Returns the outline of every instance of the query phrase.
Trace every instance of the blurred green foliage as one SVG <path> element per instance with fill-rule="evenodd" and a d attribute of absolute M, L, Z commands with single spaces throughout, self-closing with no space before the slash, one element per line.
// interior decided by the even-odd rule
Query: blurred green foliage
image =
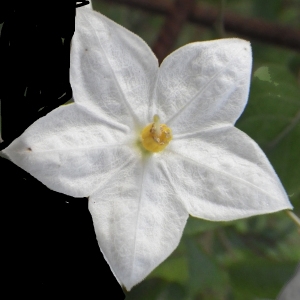
<path fill-rule="evenodd" d="M 300 230 L 284 211 L 273 214 L 258 216 L 233 222 L 211 222 L 190 217 L 180 244 L 170 257 L 151 273 L 148 278 L 135 287 L 127 294 L 126 299 L 165 300 L 195 300 L 199 299 L 210 300 L 224 299 L 250 300 L 275 299 L 284 285 L 292 275 L 300 259 Z M 266 153 L 283 184 L 294 207 L 294 212 L 300 217 L 300 54 L 294 51 L 251 40 L 253 52 L 253 74 L 248 105 L 236 125 L 254 139 Z M 285 1 L 281 0 L 226 0 L 226 10 L 248 17 L 258 18 L 296 28 L 300 28 L 300 0 Z M 93 0 L 94 8 L 140 36 L 151 46 L 155 41 L 164 20 L 163 16 L 104 1 Z M 220 38 L 215 28 L 207 28 L 186 23 L 173 49 L 175 49 L 190 42 Z M 198 0 L 198 4 L 221 8 L 221 0 L 202 1 Z M 238 36 L 233 33 L 226 32 L 226 36 L 231 37 Z"/>

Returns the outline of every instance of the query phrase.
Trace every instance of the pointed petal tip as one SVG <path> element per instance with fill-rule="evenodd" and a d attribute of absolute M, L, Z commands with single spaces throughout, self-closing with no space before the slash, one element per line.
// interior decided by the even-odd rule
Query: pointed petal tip
<path fill-rule="evenodd" d="M 254 216 L 270 214 L 276 213 L 282 211 L 294 210 L 292 205 L 289 201 L 287 202 L 281 204 L 283 205 L 267 210 L 260 210 L 258 209 L 254 211 L 246 211 L 242 212 L 240 211 L 236 211 L 236 214 L 232 215 L 233 214 L 227 215 L 223 215 L 218 213 L 214 214 L 216 215 L 202 216 L 200 218 L 198 214 L 193 214 L 191 211 L 189 215 L 195 218 L 198 218 L 213 222 L 227 222 L 234 221 L 246 218 L 254 217 Z"/>
<path fill-rule="evenodd" d="M 146 277 L 140 278 L 137 280 L 126 281 L 126 284 L 125 281 L 122 283 L 117 279 L 119 282 L 121 286 L 124 291 L 129 292 L 133 289 L 132 288 L 136 286 L 140 283 L 146 279 L 149 274 L 148 275 L 144 276 Z"/>
<path fill-rule="evenodd" d="M 229 45 L 231 43 L 234 48 L 240 48 L 240 50 L 244 50 L 248 52 L 252 57 L 252 50 L 250 41 L 244 40 L 245 39 L 235 38 L 229 38 L 225 39 L 221 39 L 218 41 L 226 40 Z"/>
<path fill-rule="evenodd" d="M 13 155 L 11 153 L 11 149 L 15 143 L 16 140 L 13 141 L 13 142 L 4 149 L 1 151 L 1 155 L 3 154 L 4 157 L 7 158 L 15 163 L 12 157 Z"/>

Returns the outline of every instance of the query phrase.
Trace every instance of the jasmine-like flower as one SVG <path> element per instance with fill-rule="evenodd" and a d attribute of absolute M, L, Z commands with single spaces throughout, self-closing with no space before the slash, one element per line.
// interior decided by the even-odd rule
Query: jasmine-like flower
<path fill-rule="evenodd" d="M 246 105 L 249 89 L 252 59 L 250 44 L 242 39 L 225 39 L 188 44 L 168 56 L 159 68 L 156 58 L 150 49 L 139 37 L 100 14 L 85 8 L 79 8 L 76 17 L 76 29 L 72 44 L 70 78 L 76 103 L 60 107 L 34 123 L 4 151 L 12 161 L 52 189 L 76 197 L 89 197 L 89 206 L 100 248 L 119 282 L 129 290 L 143 279 L 177 247 L 189 215 L 213 221 L 227 221 L 292 208 L 288 198 L 278 178 L 263 152 L 253 140 L 233 126 Z"/>

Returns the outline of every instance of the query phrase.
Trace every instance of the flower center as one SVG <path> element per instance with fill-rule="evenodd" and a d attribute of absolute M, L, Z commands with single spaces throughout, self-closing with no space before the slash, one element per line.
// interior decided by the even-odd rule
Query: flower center
<path fill-rule="evenodd" d="M 151 152 L 158 152 L 163 150 L 169 143 L 172 139 L 172 133 L 170 128 L 165 124 L 160 124 L 160 120 L 158 116 L 159 115 L 154 115 L 153 119 L 153 123 L 148 124 L 142 131 L 141 134 L 141 140 L 143 147 L 147 150 Z"/>

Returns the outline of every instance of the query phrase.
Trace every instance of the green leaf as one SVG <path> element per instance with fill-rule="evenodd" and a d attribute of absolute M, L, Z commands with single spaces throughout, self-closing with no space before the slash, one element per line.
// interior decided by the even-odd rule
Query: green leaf
<path fill-rule="evenodd" d="M 172 255 L 154 270 L 149 276 L 151 278 L 160 278 L 170 282 L 175 282 L 183 284 L 185 284 L 188 278 L 188 268 L 187 261 L 186 257 L 182 256 L 177 257 L 177 256 Z"/>
<path fill-rule="evenodd" d="M 151 300 L 158 299 L 159 294 L 161 293 L 166 286 L 166 283 L 160 280 L 156 279 L 150 279 L 145 281 L 134 287 L 133 288 L 126 296 L 125 300 L 137 300 L 141 299 L 146 300 Z"/>
<path fill-rule="evenodd" d="M 172 284 L 167 285 L 161 292 L 157 298 L 157 300 L 188 300 L 187 297 L 185 289 L 180 285 L 175 283 L 170 283 Z M 143 298 L 138 298 L 141 299 L 145 299 Z"/>
<path fill-rule="evenodd" d="M 263 0 L 265 1 L 257 0 L 253 0 L 253 11 L 255 16 L 260 17 L 266 19 L 272 20 L 276 20 L 277 17 L 281 7 L 281 2 L 277 0 Z"/>
<path fill-rule="evenodd" d="M 206 254 L 196 243 L 193 239 L 189 238 L 183 238 L 187 248 L 187 254 L 189 269 L 189 276 L 188 280 L 187 285 L 189 289 L 189 293 L 194 296 L 195 294 L 201 295 L 201 299 L 205 299 L 205 295 L 210 297 L 208 299 L 220 299 L 220 295 L 226 294 L 226 289 L 228 281 L 227 275 L 213 259 L 213 258 Z"/>
<path fill-rule="evenodd" d="M 188 219 L 186 226 L 184 230 L 184 235 L 194 235 L 207 231 L 212 230 L 219 227 L 231 224 L 228 222 L 216 222 L 208 221 L 190 216 Z"/>
<path fill-rule="evenodd" d="M 238 299 L 249 300 L 265 298 L 272 299 L 276 297 L 288 278 L 293 274 L 295 268 L 296 262 L 277 262 L 260 259 L 253 260 L 249 261 L 242 261 L 234 264 L 229 267 L 230 278 L 233 289 L 234 299 Z"/>
<path fill-rule="evenodd" d="M 299 263 L 296 271 L 293 276 L 285 285 L 278 298 L 276 299 L 280 300 L 283 300 L 296 299 L 299 297 L 300 293 L 300 265 Z"/>
<path fill-rule="evenodd" d="M 281 180 L 294 206 L 300 202 L 300 161 L 299 157 L 300 151 L 300 90 L 294 75 L 285 67 L 274 65 L 267 65 L 259 68 L 254 72 L 249 101 L 244 113 L 237 123 L 237 127 L 246 133 L 258 142 L 270 160 L 274 168 Z"/>
<path fill-rule="evenodd" d="M 185 290 L 181 285 L 174 283 L 169 283 L 165 281 L 157 279 L 149 279 L 145 281 L 134 287 L 126 296 L 125 300 L 161 300 L 183 300 L 187 299 Z"/>

